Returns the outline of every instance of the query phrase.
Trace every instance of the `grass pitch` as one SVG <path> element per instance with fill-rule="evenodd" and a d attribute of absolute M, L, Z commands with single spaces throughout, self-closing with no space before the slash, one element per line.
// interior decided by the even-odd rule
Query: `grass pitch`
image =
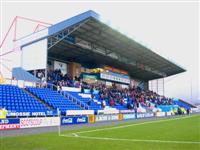
<path fill-rule="evenodd" d="M 33 135 L 26 136 L 10 137 L 1 138 L 0 144 L 0 150 L 200 150 L 200 115 L 192 115 L 194 116 L 181 117 L 168 119 L 146 120 L 139 120 L 133 123 L 127 123 L 115 126 L 100 127 L 86 128 L 78 130 L 62 131 L 60 136 L 58 136 L 58 133 L 49 133 Z"/>

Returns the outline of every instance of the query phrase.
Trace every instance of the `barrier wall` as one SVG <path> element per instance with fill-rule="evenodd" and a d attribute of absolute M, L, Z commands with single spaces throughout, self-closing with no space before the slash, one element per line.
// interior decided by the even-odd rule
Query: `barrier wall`
<path fill-rule="evenodd" d="M 123 114 L 123 119 L 126 120 L 132 119 L 136 119 L 136 115 L 134 114 Z"/>
<path fill-rule="evenodd" d="M 77 115 L 78 116 L 83 115 L 87 116 L 85 115 L 93 115 L 94 114 L 94 110 L 67 110 L 66 113 L 67 116 L 73 116 Z"/>
<path fill-rule="evenodd" d="M 20 121 L 20 128 L 27 128 L 42 127 L 52 126 L 56 126 L 60 125 L 60 118 L 58 117 L 42 117 L 40 118 L 21 118 Z"/>
<path fill-rule="evenodd" d="M 86 116 L 77 116 L 73 117 L 62 117 L 61 120 L 61 125 L 68 125 L 77 124 L 81 124 L 88 123 L 88 117 Z"/>
<path fill-rule="evenodd" d="M 164 112 L 156 112 L 155 114 L 153 113 L 137 113 L 139 114 L 131 113 L 127 113 L 121 114 L 123 113 L 117 114 L 111 114 L 93 115 L 75 116 L 57 117 L 49 117 L 29 118 L 25 118 L 5 119 L 0 119 L 0 130 L 7 130 L 11 129 L 28 128 L 43 127 L 54 126 L 65 125 L 82 124 L 91 123 L 105 121 L 124 120 L 144 118 L 151 117 L 155 117 L 153 116 L 160 117 L 172 115 L 171 112 L 166 113 Z"/>
<path fill-rule="evenodd" d="M 0 119 L 0 130 L 6 130 L 15 129 L 19 129 L 20 127 L 20 119 L 16 118 L 18 119 Z"/>
<path fill-rule="evenodd" d="M 49 116 L 53 116 L 57 115 L 57 111 L 46 111 L 42 112 L 8 112 L 7 117 L 40 117 Z"/>
<path fill-rule="evenodd" d="M 95 117 L 96 119 L 95 115 L 89 115 L 88 118 L 88 122 L 90 123 L 94 123 L 95 121 Z"/>
<path fill-rule="evenodd" d="M 119 120 L 119 115 L 118 114 L 114 114 L 112 115 L 96 115 L 95 120 L 96 122 L 105 121 L 118 120 Z"/>
<path fill-rule="evenodd" d="M 165 116 L 165 112 L 158 112 L 154 115 L 157 117 L 161 117 Z"/>

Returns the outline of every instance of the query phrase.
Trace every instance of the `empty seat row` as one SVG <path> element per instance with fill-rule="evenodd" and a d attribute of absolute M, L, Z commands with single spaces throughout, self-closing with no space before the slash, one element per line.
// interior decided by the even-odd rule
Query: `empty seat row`
<path fill-rule="evenodd" d="M 71 101 L 65 98 L 61 95 L 55 91 L 53 91 L 47 88 L 37 88 L 27 87 L 26 89 L 34 95 L 41 99 L 46 103 L 55 109 L 59 109 L 63 112 L 65 112 L 67 110 L 78 110 L 82 109 L 81 107 L 75 104 Z"/>

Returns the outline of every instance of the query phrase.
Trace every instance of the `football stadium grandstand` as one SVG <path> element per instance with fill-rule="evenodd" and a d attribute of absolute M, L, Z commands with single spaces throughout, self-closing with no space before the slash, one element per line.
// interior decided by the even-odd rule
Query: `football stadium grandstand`
<path fill-rule="evenodd" d="M 124 120 L 142 118 L 172 116 L 183 114 L 189 114 L 197 109 L 194 105 L 188 103 L 183 100 L 167 97 L 162 93 L 150 90 L 149 85 L 149 81 L 163 78 L 185 72 L 186 70 L 163 57 L 106 24 L 96 12 L 90 10 L 88 11 L 48 27 L 16 40 L 15 43 L 20 49 L 19 61 L 20 60 L 19 66 L 12 66 L 11 79 L 3 78 L 3 72 L 1 72 L 0 87 L 0 130 L 40 127 L 53 126 L 70 125 L 82 123 L 92 123 L 104 121 Z M 16 50 L 11 50 L 7 55 L 8 55 Z M 5 56 L 2 53 L 0 57 Z M 2 121 L 7 119 L 7 122 Z"/>

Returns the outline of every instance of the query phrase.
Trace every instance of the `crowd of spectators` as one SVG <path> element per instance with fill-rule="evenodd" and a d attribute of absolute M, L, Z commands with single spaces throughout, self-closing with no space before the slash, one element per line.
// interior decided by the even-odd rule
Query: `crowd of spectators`
<path fill-rule="evenodd" d="M 48 84 L 52 84 L 60 87 L 61 89 L 64 86 L 71 87 L 75 87 L 79 88 L 80 86 L 80 81 L 81 81 L 80 77 L 76 77 L 76 75 L 74 78 L 70 76 L 70 75 L 66 73 L 67 74 L 63 74 L 60 69 L 55 69 L 57 70 L 49 70 L 47 74 L 47 82 Z"/>
<path fill-rule="evenodd" d="M 93 96 L 94 91 L 98 91 L 98 99 L 101 101 L 103 109 L 107 104 L 110 106 L 116 106 L 121 105 L 126 107 L 129 109 L 133 109 L 138 108 L 140 104 L 141 105 L 147 107 L 151 107 L 151 103 L 155 104 L 155 108 L 158 105 L 169 105 L 173 103 L 172 99 L 161 96 L 158 94 L 152 91 L 146 90 L 148 91 L 144 91 L 139 87 L 120 88 L 118 87 L 114 84 L 113 85 L 109 87 L 102 83 L 99 83 L 89 84 L 85 82 L 79 77 L 72 77 L 68 74 L 63 74 L 61 70 L 58 69 L 54 70 L 49 70 L 47 73 L 47 85 L 55 85 L 55 87 L 59 87 L 61 91 L 63 86 L 80 88 L 81 86 L 81 92 L 84 92 L 85 89 L 88 89 L 92 95 L 92 99 L 94 98 L 94 94 Z M 45 76 L 45 74 L 44 70 L 38 70 L 36 73 L 36 77 L 37 77 L 43 81 Z"/>
<path fill-rule="evenodd" d="M 147 107 L 151 107 L 151 103 L 155 104 L 155 108 L 158 105 L 168 105 L 172 104 L 172 99 L 161 96 L 156 93 L 152 91 L 146 90 L 148 91 L 144 91 L 139 87 L 125 88 L 125 89 L 117 87 L 114 83 L 111 87 L 108 87 L 104 84 L 94 84 L 90 85 L 86 85 L 89 86 L 92 94 L 94 90 L 98 90 L 99 92 L 99 98 L 101 101 L 103 106 L 103 108 L 106 100 L 110 107 L 111 106 L 116 106 L 121 105 L 126 107 L 129 109 L 134 109 L 139 107 L 139 105 L 141 105 Z M 126 100 L 126 104 L 125 102 Z"/>

